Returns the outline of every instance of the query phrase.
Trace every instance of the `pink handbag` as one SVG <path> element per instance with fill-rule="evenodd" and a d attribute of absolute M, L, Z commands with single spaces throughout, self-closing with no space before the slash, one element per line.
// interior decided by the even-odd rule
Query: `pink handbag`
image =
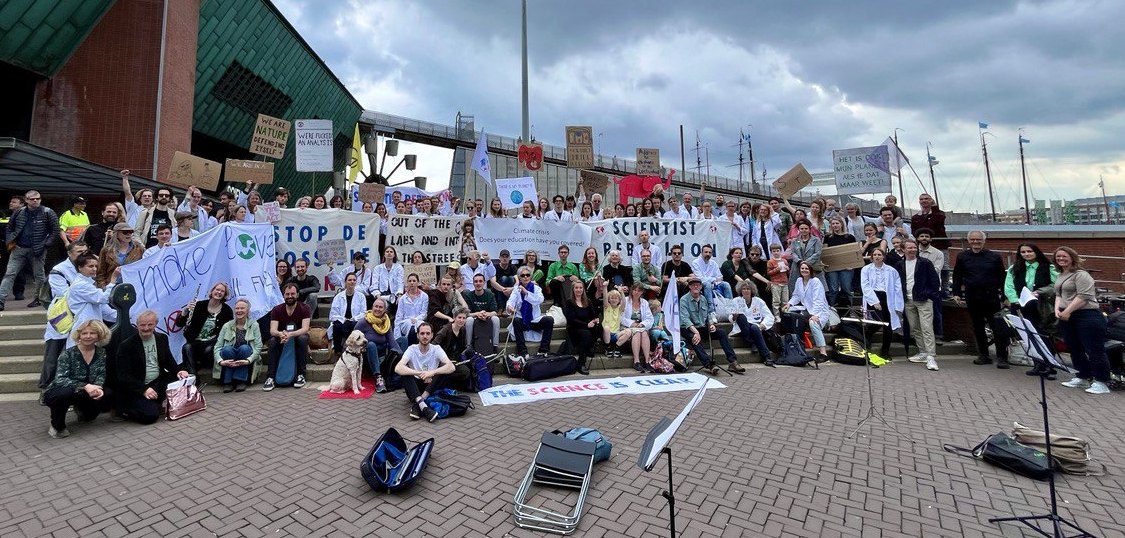
<path fill-rule="evenodd" d="M 202 393 L 196 385 L 190 385 L 167 391 L 166 398 L 166 418 L 171 421 L 186 417 L 206 409 L 206 401 Z"/>

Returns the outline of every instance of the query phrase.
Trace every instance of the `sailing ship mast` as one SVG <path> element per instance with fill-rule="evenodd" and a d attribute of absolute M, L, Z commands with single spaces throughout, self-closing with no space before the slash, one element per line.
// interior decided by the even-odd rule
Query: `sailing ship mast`
<path fill-rule="evenodd" d="M 992 223 L 997 221 L 995 204 L 992 181 L 989 164 L 986 143 L 983 135 L 987 133 L 983 129 L 987 129 L 989 124 L 984 122 L 978 122 L 978 129 L 980 137 L 983 157 L 986 174 L 990 205 Z"/>
<path fill-rule="evenodd" d="M 936 200 L 940 200 L 938 193 L 934 171 L 934 166 L 938 165 L 939 161 L 935 157 L 931 155 L 930 151 L 932 144 L 927 141 L 927 157 L 933 192 L 933 196 Z"/>
<path fill-rule="evenodd" d="M 1020 156 L 1023 190 L 1025 206 L 1025 224 L 1031 224 L 1031 213 L 1029 204 L 1028 185 L 1024 154 L 1024 144 L 1031 141 L 1022 137 L 1022 128 L 1018 133 L 1019 148 Z"/>

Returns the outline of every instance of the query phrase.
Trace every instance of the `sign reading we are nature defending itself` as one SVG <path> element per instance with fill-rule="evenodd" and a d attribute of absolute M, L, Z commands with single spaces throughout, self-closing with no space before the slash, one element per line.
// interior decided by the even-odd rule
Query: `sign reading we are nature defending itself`
<path fill-rule="evenodd" d="M 278 159 L 282 158 L 284 153 L 291 127 L 291 122 L 262 114 L 259 114 L 253 132 L 249 149 L 251 153 L 262 155 Z"/>

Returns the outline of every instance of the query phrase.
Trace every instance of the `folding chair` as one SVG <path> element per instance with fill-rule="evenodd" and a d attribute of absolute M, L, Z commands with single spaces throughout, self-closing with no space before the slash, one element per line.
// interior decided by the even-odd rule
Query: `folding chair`
<path fill-rule="evenodd" d="M 514 497 L 513 515 L 515 523 L 520 527 L 566 535 L 574 532 L 577 528 L 592 479 L 595 445 L 591 442 L 568 439 L 561 435 L 545 432 L 532 463 Z M 578 497 L 573 509 L 567 513 L 554 512 L 542 506 L 538 507 L 527 504 L 535 485 L 542 486 L 553 486 L 578 490 Z"/>

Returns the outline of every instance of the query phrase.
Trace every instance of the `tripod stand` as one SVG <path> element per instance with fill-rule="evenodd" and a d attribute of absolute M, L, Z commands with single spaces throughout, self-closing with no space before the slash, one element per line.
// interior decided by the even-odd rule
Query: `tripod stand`
<path fill-rule="evenodd" d="M 734 374 L 728 369 L 718 364 L 718 361 L 715 360 L 715 355 L 712 337 L 708 326 L 706 331 L 711 361 L 711 366 L 702 365 L 694 371 L 697 373 L 701 372 L 705 370 L 709 371 L 716 368 L 725 373 L 729 376 L 733 377 Z"/>
<path fill-rule="evenodd" d="M 1023 316 L 1021 311 L 1020 316 L 1008 315 L 1008 322 L 1020 336 L 1021 344 L 1026 354 L 1042 367 L 1039 374 L 1041 397 L 1040 401 L 1043 417 L 1047 462 L 1053 462 L 1050 435 L 1048 406 L 1046 392 L 1046 381 L 1052 366 L 1067 370 L 1065 366 L 1055 358 L 1036 330 Z M 1002 517 L 989 519 L 989 523 L 1017 522 L 1025 525 L 1042 536 L 1053 538 L 1070 538 L 1093 537 L 1095 536 L 1058 515 L 1057 494 L 1053 470 L 1048 475 L 1050 506 L 1050 513 L 1041 515 Z M 1038 520 L 1046 520 L 1050 522 L 1050 533 L 1037 524 Z M 1080 533 L 1068 536 L 1064 533 L 1064 525 Z"/>
<path fill-rule="evenodd" d="M 876 407 L 874 401 L 874 396 L 872 372 L 873 368 L 871 364 L 868 348 L 869 347 L 866 328 L 861 326 L 863 337 L 863 344 L 869 407 L 866 414 L 853 431 L 845 437 L 849 439 L 853 438 L 863 425 L 873 418 L 878 420 L 888 429 L 903 438 L 910 441 L 913 445 L 914 441 L 890 425 L 882 414 Z M 890 322 L 871 320 L 864 318 L 842 318 L 841 321 L 857 322 L 863 325 L 888 326 Z"/>

